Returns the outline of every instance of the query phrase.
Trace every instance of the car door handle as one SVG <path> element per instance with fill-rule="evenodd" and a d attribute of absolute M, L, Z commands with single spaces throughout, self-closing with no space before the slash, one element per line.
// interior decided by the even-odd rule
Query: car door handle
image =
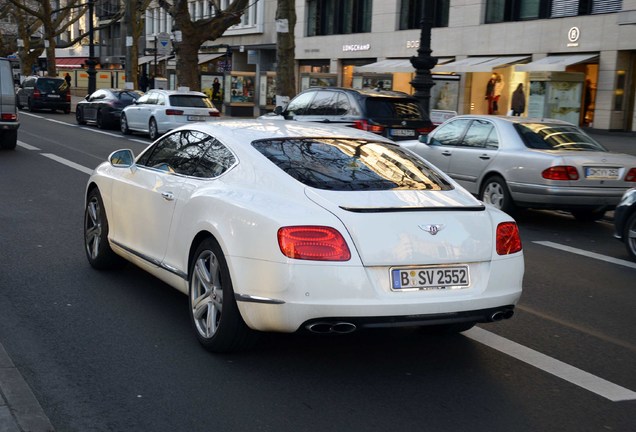
<path fill-rule="evenodd" d="M 441 152 L 442 155 L 447 156 L 451 156 L 452 154 L 452 152 L 448 151 L 445 151 Z"/>
<path fill-rule="evenodd" d="M 478 157 L 481 159 L 484 160 L 489 160 L 490 158 L 490 156 L 485 154 L 482 155 Z"/>
<path fill-rule="evenodd" d="M 174 200 L 174 194 L 170 192 L 162 192 L 161 195 L 165 200 L 170 201 Z"/>

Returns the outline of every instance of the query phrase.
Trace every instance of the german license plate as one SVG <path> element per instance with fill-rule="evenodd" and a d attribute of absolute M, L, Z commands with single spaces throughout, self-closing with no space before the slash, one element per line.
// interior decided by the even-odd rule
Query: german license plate
<path fill-rule="evenodd" d="M 597 179 L 618 179 L 619 175 L 619 168 L 591 167 L 586 167 L 585 174 L 586 178 Z"/>
<path fill-rule="evenodd" d="M 402 137 L 409 136 L 415 136 L 415 130 L 411 129 L 391 129 L 390 132 L 391 136 L 398 136 Z"/>
<path fill-rule="evenodd" d="M 392 290 L 396 291 L 411 290 L 455 289 L 460 288 L 464 288 L 470 285 L 469 267 L 466 265 L 456 266 L 422 267 L 418 268 L 391 268 L 391 274 Z"/>
<path fill-rule="evenodd" d="M 60 98 L 60 95 L 54 94 L 49 94 L 48 97 L 51 98 Z"/>
<path fill-rule="evenodd" d="M 207 120 L 208 117 L 204 116 L 194 115 L 188 115 L 187 117 L 188 121 L 203 121 Z"/>

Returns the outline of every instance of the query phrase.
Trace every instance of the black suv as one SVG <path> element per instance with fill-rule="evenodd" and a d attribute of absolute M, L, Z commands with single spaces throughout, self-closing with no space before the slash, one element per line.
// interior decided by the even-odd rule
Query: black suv
<path fill-rule="evenodd" d="M 368 89 L 359 89 L 328 87 L 317 87 L 308 89 L 300 93 L 290 101 L 286 108 L 277 107 L 275 112 L 289 120 L 305 121 L 342 124 L 369 131 L 379 134 L 394 140 L 407 140 L 417 139 L 419 135 L 429 133 L 432 127 L 427 128 L 427 124 L 423 119 L 423 112 L 419 101 L 412 96 L 401 92 Z"/>
<path fill-rule="evenodd" d="M 71 96 L 70 89 L 64 78 L 56 77 L 48 77 L 30 76 L 25 79 L 16 93 L 16 104 L 20 110 L 26 105 L 31 112 L 38 109 L 43 109 L 60 110 L 67 114 L 71 111 Z"/>

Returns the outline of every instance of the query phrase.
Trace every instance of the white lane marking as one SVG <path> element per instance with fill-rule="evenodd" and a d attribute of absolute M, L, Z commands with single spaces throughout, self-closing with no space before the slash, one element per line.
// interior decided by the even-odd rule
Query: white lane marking
<path fill-rule="evenodd" d="M 47 121 L 63 125 L 70 126 L 76 126 L 67 122 L 62 121 L 49 118 L 46 118 Z"/>
<path fill-rule="evenodd" d="M 614 402 L 636 400 L 636 392 L 630 390 L 603 379 L 577 368 L 536 351 L 475 326 L 470 330 L 463 333 L 467 337 L 503 353 L 551 374 Z"/>
<path fill-rule="evenodd" d="M 123 136 L 122 135 L 118 135 L 110 132 L 107 132 L 92 128 L 84 127 L 80 127 L 80 129 L 96 133 L 98 133 L 106 135 L 117 138 L 123 138 Z M 69 124 L 67 123 L 66 123 L 67 125 Z"/>
<path fill-rule="evenodd" d="M 20 115 L 24 115 L 31 116 L 37 118 L 44 119 L 45 117 L 28 112 L 21 111 L 20 114 Z"/>
<path fill-rule="evenodd" d="M 138 139 L 129 138 L 129 141 L 132 141 L 143 144 L 147 146 L 148 145 L 152 143 L 148 141 L 145 141 Z"/>
<path fill-rule="evenodd" d="M 42 150 L 41 149 L 21 141 L 16 142 L 19 146 L 24 148 L 28 150 L 38 151 Z"/>
<path fill-rule="evenodd" d="M 620 259 L 609 257 L 605 255 L 595 253 L 580 249 L 575 248 L 568 246 L 548 241 L 534 241 L 533 243 L 557 249 L 576 254 L 599 260 L 611 263 L 628 267 L 636 269 L 636 263 Z"/>
<path fill-rule="evenodd" d="M 93 169 L 88 168 L 66 159 L 60 157 L 56 155 L 48 153 L 42 153 L 42 155 L 48 158 L 58 162 L 62 164 L 77 170 L 90 175 L 93 173 Z"/>

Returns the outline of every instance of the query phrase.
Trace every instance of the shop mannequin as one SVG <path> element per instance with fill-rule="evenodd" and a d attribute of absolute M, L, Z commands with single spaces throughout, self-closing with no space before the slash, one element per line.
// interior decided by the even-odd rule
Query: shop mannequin
<path fill-rule="evenodd" d="M 500 74 L 494 74 L 495 76 L 494 92 L 492 102 L 492 114 L 498 114 L 498 102 L 500 98 L 503 91 L 504 86 L 504 82 Z"/>
<path fill-rule="evenodd" d="M 493 114 L 493 101 L 497 74 L 492 74 L 490 79 L 487 84 L 486 91 L 485 99 L 488 101 L 488 114 Z"/>

